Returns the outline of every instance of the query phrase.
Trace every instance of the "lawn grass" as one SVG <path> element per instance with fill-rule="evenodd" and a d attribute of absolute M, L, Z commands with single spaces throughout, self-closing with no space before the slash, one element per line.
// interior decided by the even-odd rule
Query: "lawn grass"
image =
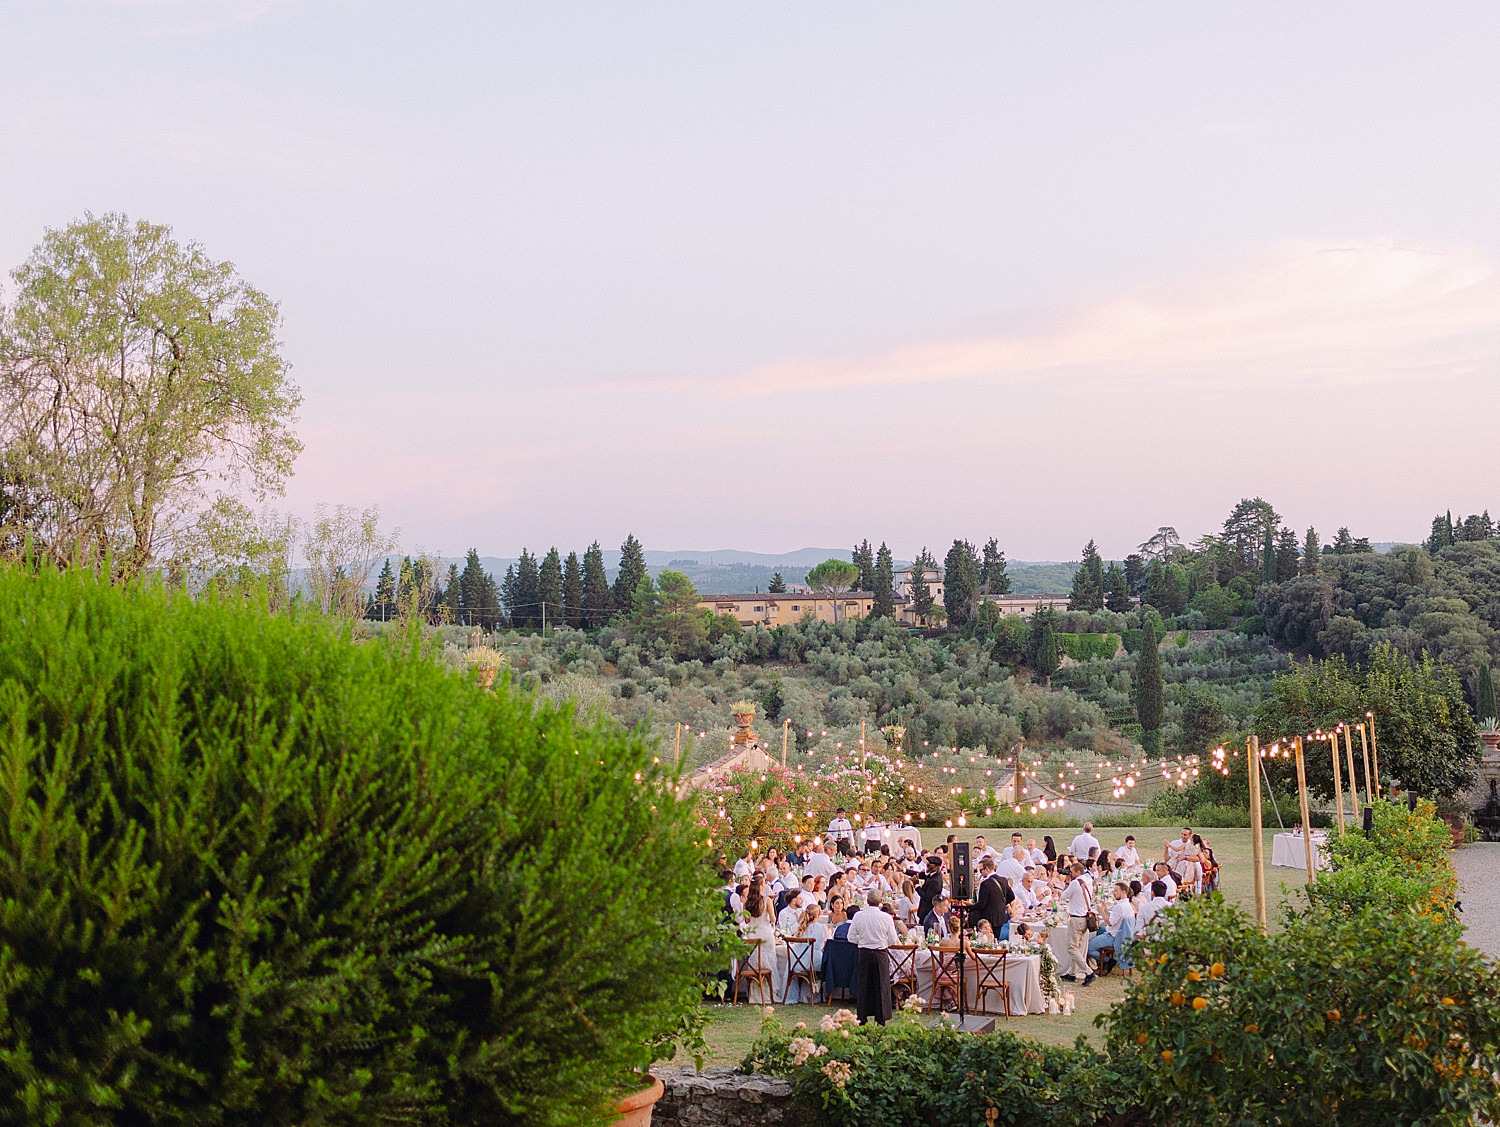
<path fill-rule="evenodd" d="M 1036 1015 L 997 1021 L 997 1026 L 1046 1044 L 1070 1046 L 1080 1034 L 1096 1044 L 1102 1042 L 1103 1032 L 1094 1026 L 1094 1019 L 1123 997 L 1127 980 L 1118 972 L 1085 988 L 1074 986 L 1076 1012 L 1068 1017 Z M 743 1004 L 735 1006 L 708 1004 L 712 1016 L 705 1037 L 711 1052 L 704 1064 L 734 1066 L 740 1062 L 759 1033 L 763 1019 L 762 1007 Z M 1203 835 L 1212 845 L 1222 868 L 1220 890 L 1228 902 L 1238 905 L 1248 914 L 1253 913 L 1253 888 L 1251 870 L 1251 831 L 1247 828 L 1211 830 Z M 1176 835 L 1163 827 L 1098 829 L 1095 835 L 1111 853 L 1132 833 L 1145 860 L 1159 857 L 1166 840 Z M 1276 931 L 1278 907 L 1290 894 L 1299 902 L 1306 882 L 1305 870 L 1268 867 L 1266 882 L 1270 928 Z M 774 1008 L 776 1021 L 816 1023 L 822 1015 L 842 1006 L 794 1005 Z M 971 841 L 982 832 L 991 845 L 1009 845 L 1009 830 L 957 830 L 958 840 Z M 927 848 L 942 842 L 950 830 L 922 830 Z M 1077 829 L 1051 831 L 1055 842 L 1064 849 Z M 1280 830 L 1265 830 L 1265 857 L 1269 867 L 1272 836 Z M 1027 839 L 1042 836 L 1025 830 Z"/>

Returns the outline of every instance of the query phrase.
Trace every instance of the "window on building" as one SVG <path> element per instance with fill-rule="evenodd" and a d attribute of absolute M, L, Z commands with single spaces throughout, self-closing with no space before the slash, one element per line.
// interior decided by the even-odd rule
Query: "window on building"
<path fill-rule="evenodd" d="M 763 612 L 764 608 L 763 606 L 758 605 L 753 608 L 755 612 Z"/>

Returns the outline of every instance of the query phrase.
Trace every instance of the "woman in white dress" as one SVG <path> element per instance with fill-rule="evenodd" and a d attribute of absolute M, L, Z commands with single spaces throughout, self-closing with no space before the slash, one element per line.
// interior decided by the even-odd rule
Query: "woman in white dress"
<path fill-rule="evenodd" d="M 823 951 L 826 940 L 831 936 L 832 930 L 828 925 L 822 908 L 815 903 L 804 910 L 798 932 L 798 937 L 814 939 L 811 965 L 815 968 L 821 968 Z M 800 1002 L 813 1000 L 807 996 L 806 983 L 799 979 L 796 985 L 797 996 L 794 1000 Z"/>
<path fill-rule="evenodd" d="M 896 900 L 895 907 L 897 917 L 909 927 L 916 926 L 919 922 L 917 915 L 919 900 L 914 881 L 908 877 L 902 880 L 900 897 Z"/>
<path fill-rule="evenodd" d="M 776 967 L 774 904 L 772 899 L 764 894 L 763 881 L 757 880 L 752 882 L 744 903 L 746 918 L 741 930 L 742 936 L 747 940 L 762 940 L 746 958 L 756 970 L 770 970 L 774 974 Z M 751 998 L 758 1004 L 765 1005 L 772 1004 L 773 997 L 764 996 L 768 993 L 763 980 L 747 985 L 748 992 L 762 994 L 761 998 Z M 774 993 L 774 980 L 770 992 Z"/>

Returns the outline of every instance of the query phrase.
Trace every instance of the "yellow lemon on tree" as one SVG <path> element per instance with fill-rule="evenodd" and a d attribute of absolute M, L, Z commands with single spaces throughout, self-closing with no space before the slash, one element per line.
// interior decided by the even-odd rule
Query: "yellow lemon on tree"
<path fill-rule="evenodd" d="M 1193 1007 L 1195 1011 L 1200 1011 L 1206 1008 L 1209 1004 L 1208 999 L 1200 996 L 1193 999 Z"/>

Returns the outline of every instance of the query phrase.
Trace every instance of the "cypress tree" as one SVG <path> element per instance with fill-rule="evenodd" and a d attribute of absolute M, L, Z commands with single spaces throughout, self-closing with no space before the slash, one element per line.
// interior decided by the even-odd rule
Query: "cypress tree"
<path fill-rule="evenodd" d="M 1266 527 L 1262 552 L 1262 583 L 1269 585 L 1274 584 L 1277 580 L 1277 563 L 1274 536 L 1275 532 L 1274 525 L 1268 522 Z"/>
<path fill-rule="evenodd" d="M 872 617 L 880 617 L 893 618 L 895 611 L 894 581 L 894 571 L 892 554 L 886 543 L 882 542 L 876 554 L 874 581 Z"/>
<path fill-rule="evenodd" d="M 1153 754 L 1159 752 L 1161 745 L 1161 730 L 1164 712 L 1164 689 L 1154 619 L 1148 618 L 1144 626 L 1140 653 L 1137 660 L 1136 682 L 1137 699 L 1136 704 L 1137 718 L 1143 730 L 1142 743 L 1146 750 Z"/>
<path fill-rule="evenodd" d="M 388 556 L 383 563 L 376 585 L 372 613 L 372 617 L 384 620 L 394 615 L 397 594 L 395 576 Z"/>
<path fill-rule="evenodd" d="M 980 566 L 980 583 L 982 593 L 991 596 L 999 596 L 1008 594 L 1012 591 L 1004 553 L 999 549 L 996 538 L 990 538 L 984 546 Z"/>
<path fill-rule="evenodd" d="M 1118 613 L 1125 613 L 1132 609 L 1133 600 L 1125 570 L 1118 564 L 1111 563 L 1105 574 L 1105 605 L 1108 610 Z"/>
<path fill-rule="evenodd" d="M 945 559 L 943 574 L 943 601 L 949 624 L 955 627 L 962 627 L 970 621 L 976 605 L 980 582 L 979 563 L 972 545 L 965 540 L 955 539 Z"/>
<path fill-rule="evenodd" d="M 509 607 L 511 618 L 516 625 L 522 628 L 536 627 L 541 622 L 541 612 L 538 600 L 539 575 L 537 558 L 524 548 L 515 569 L 514 600 Z"/>
<path fill-rule="evenodd" d="M 1033 657 L 1033 666 L 1037 674 L 1050 689 L 1050 679 L 1059 666 L 1059 655 L 1050 612 L 1040 610 L 1037 615 L 1041 622 Z"/>
<path fill-rule="evenodd" d="M 1497 718 L 1496 696 L 1491 668 L 1488 663 L 1481 663 L 1477 674 L 1475 691 L 1476 715 L 1481 722 L 1490 719 Z"/>
<path fill-rule="evenodd" d="M 632 614 L 634 607 L 636 590 L 647 573 L 642 544 L 629 533 L 621 548 L 621 560 L 613 590 L 616 611 L 623 614 Z"/>
<path fill-rule="evenodd" d="M 869 541 L 865 539 L 855 547 L 851 555 L 851 559 L 860 572 L 854 590 L 874 592 L 874 558 Z"/>
<path fill-rule="evenodd" d="M 543 625 L 549 622 L 565 621 L 565 609 L 563 599 L 563 575 L 560 555 L 556 547 L 551 547 L 539 567 L 537 592 L 538 616 Z"/>
<path fill-rule="evenodd" d="M 920 620 L 930 615 L 934 605 L 934 599 L 926 577 L 927 568 L 936 569 L 936 563 L 924 546 L 912 566 L 909 598 L 915 615 Z"/>
<path fill-rule="evenodd" d="M 462 595 L 462 585 L 457 565 L 450 562 L 443 591 L 438 601 L 440 609 L 440 616 L 443 621 L 454 623 L 464 622 L 464 603 Z"/>
<path fill-rule="evenodd" d="M 614 599 L 609 585 L 603 560 L 602 550 L 597 540 L 587 549 L 583 561 L 583 590 L 584 624 L 590 628 L 597 628 L 605 624 L 615 613 Z"/>
<path fill-rule="evenodd" d="M 563 564 L 562 600 L 564 605 L 564 619 L 569 627 L 580 628 L 584 621 L 583 585 L 579 558 L 575 550 L 570 551 Z"/>

